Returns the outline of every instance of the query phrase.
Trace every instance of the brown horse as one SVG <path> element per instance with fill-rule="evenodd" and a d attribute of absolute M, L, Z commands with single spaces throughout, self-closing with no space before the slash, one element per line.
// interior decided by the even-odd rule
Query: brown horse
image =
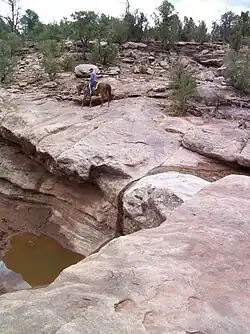
<path fill-rule="evenodd" d="M 92 93 L 90 97 L 90 107 L 92 106 L 92 102 L 91 97 L 94 96 L 99 96 L 100 94 L 101 100 L 101 106 L 103 106 L 103 103 L 105 99 L 105 96 L 108 100 L 108 105 L 109 107 L 112 98 L 111 89 L 111 88 L 110 84 L 103 82 L 97 82 L 95 86 L 92 91 Z M 83 107 L 84 103 L 86 100 L 87 96 L 89 96 L 89 84 L 83 83 L 82 83 L 77 86 L 77 91 L 79 96 L 83 90 L 83 98 L 81 107 Z"/>

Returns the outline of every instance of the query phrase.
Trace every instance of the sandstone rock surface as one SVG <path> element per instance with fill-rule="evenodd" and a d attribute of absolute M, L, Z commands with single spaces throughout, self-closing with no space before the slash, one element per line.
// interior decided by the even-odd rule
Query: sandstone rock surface
<path fill-rule="evenodd" d="M 86 183 L 81 185 L 71 181 L 71 182 L 54 177 L 41 166 L 40 164 L 24 155 L 20 148 L 5 141 L 1 140 L 0 147 L 0 253 L 8 247 L 8 236 L 18 233 L 25 232 L 48 235 L 59 241 L 62 245 L 86 256 L 114 237 L 116 232 L 116 222 L 117 210 L 105 197 L 98 187 L 90 183 Z"/>
<path fill-rule="evenodd" d="M 156 227 L 166 220 L 170 213 L 177 207 L 193 196 L 203 188 L 209 184 L 209 182 L 192 175 L 175 172 L 168 172 L 149 176 L 142 178 L 125 191 L 123 198 L 123 207 L 124 213 L 123 226 L 123 230 L 125 234 L 134 232 L 143 229 Z"/>
<path fill-rule="evenodd" d="M 243 130 L 238 128 L 235 124 L 227 122 L 219 122 L 213 123 L 199 127 L 192 128 L 186 133 L 182 141 L 182 145 L 187 148 L 191 150 L 199 153 L 209 157 L 228 162 L 241 162 L 238 158 L 246 145 L 248 141 L 250 134 L 250 130 Z M 244 152 L 247 154 L 247 151 Z"/>
<path fill-rule="evenodd" d="M 9 292 L 13 292 L 17 290 L 22 290 L 29 289 L 32 287 L 25 281 L 24 281 L 22 277 L 18 274 L 11 270 L 7 268 L 3 261 L 0 261 L 0 295 Z"/>
<path fill-rule="evenodd" d="M 80 108 L 61 103 L 60 105 L 48 100 L 35 102 L 31 100 L 24 101 L 20 98 L 17 110 L 3 114 L 0 130 L 2 136 L 21 145 L 25 153 L 32 156 L 39 161 L 53 174 L 59 176 L 66 176 L 79 181 L 100 180 L 96 181 L 102 188 L 102 179 L 120 180 L 120 187 L 112 189 L 114 194 L 110 194 L 115 204 L 118 192 L 124 187 L 123 180 L 127 184 L 131 181 L 146 175 L 149 171 L 162 163 L 176 151 L 181 146 L 181 136 L 177 133 L 169 133 L 163 130 L 153 119 L 161 114 L 158 107 L 150 100 L 140 98 L 131 100 L 128 106 L 122 101 L 113 101 L 109 109 L 107 106 L 88 109 L 83 112 Z"/>
<path fill-rule="evenodd" d="M 249 251 L 249 231 L 250 177 L 231 175 L 208 186 L 172 212 L 168 220 L 159 227 L 138 232 L 112 241 L 98 253 L 65 270 L 52 285 L 44 289 L 23 291 L 12 294 L 7 294 L 0 297 L 0 327 L 2 332 L 10 334 L 43 333 L 49 334 L 84 333 L 153 333 L 162 334 L 170 333 L 247 334 L 250 327 L 249 311 L 250 307 L 250 294 L 249 290 L 250 268 L 246 255 Z"/>

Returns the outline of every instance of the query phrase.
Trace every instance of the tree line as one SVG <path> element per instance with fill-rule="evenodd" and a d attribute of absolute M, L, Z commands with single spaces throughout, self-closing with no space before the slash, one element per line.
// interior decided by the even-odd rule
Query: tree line
<path fill-rule="evenodd" d="M 58 22 L 46 24 L 40 21 L 39 15 L 32 10 L 28 8 L 22 16 L 19 0 L 2 0 L 8 5 L 9 13 L 5 16 L 0 14 L 0 39 L 8 40 L 15 39 L 40 41 L 51 40 L 59 41 L 69 39 L 76 41 L 81 41 L 85 47 L 90 40 L 100 40 L 119 44 L 129 41 L 139 42 L 150 39 L 161 41 L 164 48 L 171 48 L 174 43 L 178 41 L 189 41 L 206 42 L 208 41 L 229 43 L 232 49 L 238 50 L 243 44 L 247 44 L 250 40 L 250 17 L 249 10 L 238 15 L 229 10 L 222 15 L 219 21 L 212 23 L 212 29 L 209 33 L 206 23 L 202 20 L 197 23 L 190 17 L 185 17 L 182 22 L 173 4 L 167 0 L 163 0 L 162 4 L 157 8 L 153 14 L 153 26 L 150 26 L 148 17 L 138 9 L 132 11 L 130 5 L 129 0 L 126 0 L 126 5 L 124 13 L 121 18 L 112 17 L 104 14 L 98 14 L 93 11 L 79 11 L 71 14 L 71 19 L 63 18 Z"/>

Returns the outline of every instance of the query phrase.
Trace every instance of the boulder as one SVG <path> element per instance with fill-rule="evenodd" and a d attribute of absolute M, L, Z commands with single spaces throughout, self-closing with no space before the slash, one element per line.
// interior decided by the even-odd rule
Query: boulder
<path fill-rule="evenodd" d="M 50 81 L 48 82 L 43 84 L 42 88 L 54 89 L 57 88 L 58 84 L 58 83 L 54 81 Z"/>
<path fill-rule="evenodd" d="M 193 196 L 203 188 L 209 184 L 209 182 L 192 175 L 175 172 L 168 172 L 144 177 L 135 183 L 125 192 L 122 200 L 124 216 L 123 221 L 123 231 L 125 234 L 132 233 L 141 229 L 145 229 L 158 226 L 167 219 L 169 215 L 174 209 Z"/>
<path fill-rule="evenodd" d="M 147 68 L 146 73 L 150 75 L 153 75 L 154 74 L 154 70 L 151 68 Z"/>
<path fill-rule="evenodd" d="M 170 68 L 170 65 L 168 61 L 166 60 L 162 60 L 164 61 L 160 61 L 159 65 L 163 68 L 167 70 L 171 69 Z"/>
<path fill-rule="evenodd" d="M 144 230 L 112 241 L 97 253 L 64 270 L 52 285 L 46 288 L 22 291 L 0 296 L 0 326 L 2 333 L 20 334 L 33 333 L 59 334 L 74 333 L 126 333 L 131 334 L 152 333 L 167 334 L 196 333 L 245 334 L 249 332 L 250 324 L 249 314 L 250 304 L 250 292 L 249 287 L 250 265 L 246 258 L 249 251 L 249 243 L 250 177 L 232 175 L 209 185 L 189 200 L 173 211 L 169 219 L 160 226 L 149 230 Z"/>
<path fill-rule="evenodd" d="M 137 64 L 133 69 L 133 73 L 138 74 L 140 73 L 140 68 Z"/>
<path fill-rule="evenodd" d="M 205 71 L 207 72 L 202 72 L 197 76 L 198 80 L 204 81 L 208 81 L 213 82 L 215 78 L 215 76 L 213 72 L 214 71 Z"/>
<path fill-rule="evenodd" d="M 99 71 L 99 70 L 97 66 L 92 64 L 80 64 L 75 67 L 74 72 L 77 78 L 78 77 L 86 77 L 90 75 L 89 71 L 92 67 L 94 69 L 97 74 Z"/>
<path fill-rule="evenodd" d="M 155 61 L 155 57 L 151 55 L 148 57 L 149 62 L 154 62 Z"/>
<path fill-rule="evenodd" d="M 146 49 L 147 47 L 147 45 L 143 43 L 129 42 L 128 42 L 122 45 L 123 50 L 124 49 Z"/>
<path fill-rule="evenodd" d="M 120 74 L 120 72 L 121 72 L 119 67 L 117 66 L 113 67 L 109 67 L 107 70 L 106 72 L 105 70 L 105 74 L 112 76 L 115 76 Z"/>
<path fill-rule="evenodd" d="M 223 90 L 223 87 L 221 87 L 217 84 L 213 84 L 208 82 L 202 82 L 201 84 L 197 86 L 196 95 L 196 100 L 197 100 L 208 106 L 215 105 L 216 105 L 222 101 L 224 100 L 225 94 Z"/>

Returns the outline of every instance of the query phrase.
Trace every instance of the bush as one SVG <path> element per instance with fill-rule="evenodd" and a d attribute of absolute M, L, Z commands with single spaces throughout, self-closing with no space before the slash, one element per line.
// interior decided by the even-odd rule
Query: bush
<path fill-rule="evenodd" d="M 6 42 L 7 42 L 11 49 L 11 55 L 13 56 L 17 54 L 21 51 L 21 47 L 23 46 L 23 40 L 15 33 L 12 32 L 8 34 L 6 38 Z"/>
<path fill-rule="evenodd" d="M 12 55 L 12 50 L 10 45 L 4 40 L 0 40 L 0 81 L 3 82 L 8 78 L 9 78 L 13 71 L 15 62 L 16 60 Z"/>
<path fill-rule="evenodd" d="M 39 49 L 41 53 L 46 56 L 51 56 L 58 57 L 60 54 L 60 49 L 57 41 L 53 40 L 48 40 L 46 41 L 42 41 L 39 45 Z"/>
<path fill-rule="evenodd" d="M 226 66 L 227 67 L 225 71 L 225 78 L 229 80 L 230 84 L 235 88 L 244 93 L 250 93 L 250 77 L 249 58 L 248 54 L 242 54 L 237 52 L 233 50 L 230 50 L 225 60 Z"/>
<path fill-rule="evenodd" d="M 103 65 L 112 64 L 116 63 L 118 54 L 118 47 L 114 44 L 106 42 L 98 42 L 93 44 L 91 51 L 89 54 L 89 58 L 90 62 L 102 64 Z"/>
<path fill-rule="evenodd" d="M 139 64 L 138 67 L 140 75 L 141 74 L 147 74 L 148 68 L 148 62 L 146 60 L 142 60 Z"/>
<path fill-rule="evenodd" d="M 196 79 L 191 75 L 193 74 L 189 73 L 182 63 L 178 62 L 173 66 L 170 76 L 170 88 L 173 89 L 173 112 L 177 113 L 177 114 L 181 113 L 181 114 L 186 112 L 187 107 L 188 103 L 192 98 L 195 94 L 197 86 L 197 84 Z"/>
<path fill-rule="evenodd" d="M 60 49 L 57 41 L 55 40 L 48 40 L 40 43 L 39 46 L 40 51 L 43 53 L 43 57 L 41 63 L 41 65 L 44 70 L 49 76 L 50 80 L 53 80 L 56 76 L 60 69 L 60 63 L 57 57 L 60 55 Z"/>
<path fill-rule="evenodd" d="M 57 60 L 51 55 L 44 55 L 42 59 L 42 60 L 41 64 L 44 70 L 49 76 L 50 80 L 53 80 L 56 76 L 59 71 L 59 64 Z"/>
<path fill-rule="evenodd" d="M 67 72 L 68 71 L 72 71 L 74 66 L 74 60 L 72 56 L 71 55 L 67 55 L 65 56 L 61 59 L 59 64 L 62 70 Z"/>

